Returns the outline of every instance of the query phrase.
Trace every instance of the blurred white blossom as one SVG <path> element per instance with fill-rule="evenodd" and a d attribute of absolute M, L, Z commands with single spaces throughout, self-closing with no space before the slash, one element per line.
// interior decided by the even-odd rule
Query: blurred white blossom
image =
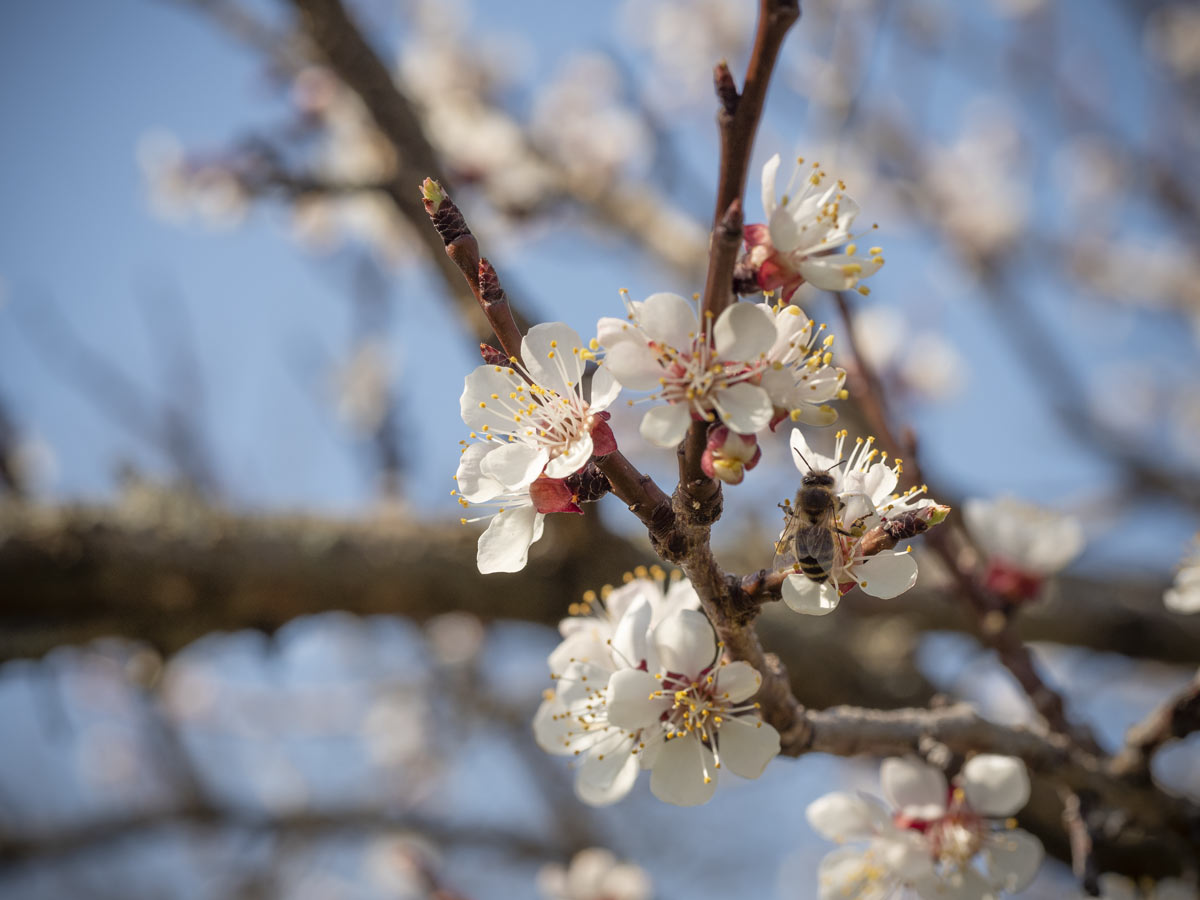
<path fill-rule="evenodd" d="M 1182 561 L 1172 586 L 1164 593 L 1164 602 L 1168 609 L 1177 613 L 1200 613 L 1200 535 L 1196 536 L 1191 547 Z"/>
<path fill-rule="evenodd" d="M 567 867 L 555 863 L 544 865 L 537 875 L 537 886 L 545 900 L 650 900 L 653 890 L 649 875 L 640 866 L 626 862 L 619 862 L 611 851 L 601 848 L 588 848 L 577 853 Z"/>

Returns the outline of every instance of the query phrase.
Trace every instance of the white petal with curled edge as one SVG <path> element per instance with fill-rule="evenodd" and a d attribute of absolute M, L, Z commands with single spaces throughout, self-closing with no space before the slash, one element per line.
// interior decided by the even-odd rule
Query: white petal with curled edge
<path fill-rule="evenodd" d="M 781 589 L 782 598 L 787 606 L 794 611 L 808 615 L 825 615 L 836 609 L 840 598 L 838 590 L 827 582 L 817 583 L 800 574 L 793 574 L 786 577 Z"/>
<path fill-rule="evenodd" d="M 1018 892 L 1028 886 L 1036 875 L 1044 856 L 1042 844 L 1037 838 L 1020 829 L 1014 829 L 994 834 L 986 843 L 984 854 L 989 879 L 995 888 L 1008 892 Z"/>
<path fill-rule="evenodd" d="M 837 841 L 864 839 L 869 838 L 890 823 L 890 813 L 877 801 L 864 795 L 835 792 L 823 796 L 812 802 L 806 809 L 806 819 L 817 832 L 827 839 Z"/>
<path fill-rule="evenodd" d="M 460 496 L 472 503 L 482 503 L 503 493 L 504 489 L 500 482 L 484 474 L 481 468 L 482 461 L 491 451 L 500 445 L 489 443 L 476 443 L 468 446 L 461 456 L 455 478 Z"/>
<path fill-rule="evenodd" d="M 768 302 L 758 306 L 767 314 L 773 316 L 776 329 L 776 337 L 769 354 L 771 358 L 781 360 L 790 354 L 792 359 L 801 359 L 811 337 L 811 321 L 802 309 L 794 305 L 786 305 L 776 313 Z"/>
<path fill-rule="evenodd" d="M 839 416 L 837 410 L 827 404 L 813 405 L 799 403 L 792 406 L 792 413 L 795 417 L 794 421 L 806 425 L 817 427 L 825 427 L 837 421 Z"/>
<path fill-rule="evenodd" d="M 843 504 L 840 516 L 843 523 L 848 526 L 875 514 L 876 510 L 871 500 L 865 493 L 855 490 L 847 490 L 838 495 Z M 858 487 L 858 480 L 847 477 L 847 483 L 844 487 Z"/>
<path fill-rule="evenodd" d="M 657 342 L 679 349 L 690 350 L 699 330 L 694 304 L 678 294 L 664 292 L 651 295 L 643 302 L 638 317 L 638 323 L 647 336 Z"/>
<path fill-rule="evenodd" d="M 632 341 L 645 342 L 644 337 L 634 324 L 625 318 L 603 317 L 597 322 L 597 341 L 602 347 L 609 348 L 623 341 Z"/>
<path fill-rule="evenodd" d="M 861 279 L 873 274 L 879 267 L 869 262 L 863 263 L 845 254 L 833 254 L 826 256 L 812 256 L 797 264 L 797 269 L 807 282 L 820 290 L 837 291 L 850 289 Z M 861 267 L 861 271 L 857 271 L 855 267 Z"/>
<path fill-rule="evenodd" d="M 713 335 L 716 354 L 719 359 L 737 361 L 755 361 L 769 351 L 776 340 L 777 332 L 773 318 L 759 306 L 751 303 L 735 302 L 726 308 L 716 320 L 713 330 Z"/>
<path fill-rule="evenodd" d="M 894 491 L 898 482 L 898 478 L 894 469 L 882 463 L 875 463 L 869 467 L 867 471 L 861 475 L 862 490 L 869 495 L 875 506 L 882 506 L 884 502 Z"/>
<path fill-rule="evenodd" d="M 666 448 L 673 448 L 684 438 L 691 422 L 691 415 L 687 406 L 673 404 L 651 408 L 646 412 L 639 427 L 639 432 L 646 440 L 655 445 Z"/>
<path fill-rule="evenodd" d="M 726 718 L 720 726 L 717 738 L 721 764 L 740 777 L 754 779 L 760 776 L 771 759 L 778 755 L 780 748 L 780 738 L 778 732 L 770 725 L 762 721 L 756 716 Z"/>
<path fill-rule="evenodd" d="M 519 442 L 498 444 L 482 460 L 480 466 L 483 474 L 501 483 L 508 490 L 519 490 L 531 484 L 543 470 L 549 457 L 548 451 L 544 448 Z"/>
<path fill-rule="evenodd" d="M 770 218 L 776 206 L 776 180 L 781 161 L 780 155 L 776 153 L 763 166 L 761 182 L 761 200 L 765 219 Z"/>
<path fill-rule="evenodd" d="M 579 352 L 583 345 L 580 337 L 576 331 L 564 323 L 553 322 L 534 325 L 522 340 L 521 357 L 526 369 L 536 383 L 552 389 L 561 395 L 574 391 L 579 384 L 584 370 L 584 361 Z"/>
<path fill-rule="evenodd" d="M 664 697 L 653 696 L 660 692 L 660 682 L 647 672 L 637 669 L 621 669 L 613 674 L 606 689 L 605 702 L 610 723 L 621 728 L 635 731 L 639 729 L 648 727 L 658 721 L 662 713 L 671 706 L 671 701 Z"/>
<path fill-rule="evenodd" d="M 666 741 L 659 751 L 653 765 L 650 784 L 652 792 L 659 800 L 681 806 L 694 806 L 709 802 L 716 788 L 716 776 L 715 761 L 710 750 L 702 745 L 698 739 L 688 735 Z"/>
<path fill-rule="evenodd" d="M 585 803 L 597 807 L 610 805 L 624 798 L 632 788 L 640 771 L 638 757 L 630 753 L 619 757 L 620 765 L 611 775 L 611 779 L 607 783 L 595 781 L 595 774 L 582 766 L 577 773 L 575 787 L 577 796 Z"/>
<path fill-rule="evenodd" d="M 893 758 L 885 759 L 881 767 L 880 779 L 885 795 L 892 806 L 913 818 L 924 819 L 936 818 L 944 812 L 948 794 L 948 786 L 944 775 L 941 771 L 914 758 Z"/>
<path fill-rule="evenodd" d="M 595 371 L 590 384 L 590 391 L 589 410 L 594 413 L 606 410 L 620 393 L 622 386 L 606 365 L 602 365 Z"/>
<path fill-rule="evenodd" d="M 1031 786 L 1026 767 L 1023 761 L 1014 757 L 992 754 L 978 754 L 970 759 L 963 767 L 960 783 L 973 810 L 983 816 L 1004 817 L 1015 815 L 1029 800 Z"/>
<path fill-rule="evenodd" d="M 869 558 L 855 569 L 855 575 L 862 590 L 872 596 L 883 599 L 890 599 L 904 593 L 916 584 L 918 573 L 917 564 L 911 553 L 901 552 L 893 553 L 885 551 Z"/>
<path fill-rule="evenodd" d="M 615 657 L 629 667 L 636 667 L 644 661 L 649 669 L 656 670 L 658 663 L 657 653 L 650 638 L 650 625 L 653 613 L 651 605 L 645 597 L 636 597 L 616 625 L 612 640 L 612 647 Z"/>
<path fill-rule="evenodd" d="M 664 620 L 654 631 L 654 641 L 657 646 L 661 666 L 669 672 L 677 673 L 693 679 L 704 669 L 712 664 L 716 656 L 716 640 L 712 627 L 703 612 L 685 609 Z"/>
<path fill-rule="evenodd" d="M 802 475 L 807 473 L 811 470 L 823 470 L 830 469 L 837 463 L 837 459 L 823 455 L 809 446 L 802 432 L 798 429 L 793 429 L 790 439 L 790 445 L 792 449 L 792 460 Z"/>
<path fill-rule="evenodd" d="M 550 458 L 545 467 L 545 474 L 551 478 L 564 478 L 576 472 L 586 464 L 592 456 L 593 448 L 593 440 L 590 434 L 583 434 L 572 443 L 563 454 Z"/>
<path fill-rule="evenodd" d="M 718 697 L 732 703 L 739 703 L 755 694 L 763 681 L 758 671 L 748 663 L 743 661 L 734 661 L 718 666 L 715 678 L 715 686 Z"/>
<path fill-rule="evenodd" d="M 768 393 L 761 387 L 745 382 L 740 382 L 715 392 L 715 398 L 722 420 L 733 430 L 741 434 L 753 434 L 769 425 L 774 415 L 774 406 Z"/>
<path fill-rule="evenodd" d="M 484 533 L 480 536 L 477 549 L 477 566 L 481 574 L 522 571 L 526 564 L 530 545 L 540 537 L 543 517 L 530 504 L 506 508 L 492 519 Z"/>

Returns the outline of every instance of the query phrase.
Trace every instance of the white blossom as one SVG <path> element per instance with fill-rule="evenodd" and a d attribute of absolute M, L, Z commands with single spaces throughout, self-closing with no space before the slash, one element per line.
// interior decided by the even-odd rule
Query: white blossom
<path fill-rule="evenodd" d="M 1164 603 L 1169 610 L 1178 613 L 1200 613 L 1200 535 L 1196 536 L 1190 550 L 1182 562 L 1172 587 L 1164 593 Z"/>
<path fill-rule="evenodd" d="M 471 438 L 497 445 L 481 463 L 483 473 L 506 490 L 519 490 L 543 474 L 550 478 L 565 478 L 582 468 L 594 454 L 593 430 L 601 420 L 595 415 L 608 407 L 621 389 L 606 367 L 599 367 L 592 380 L 590 401 L 583 398 L 581 386 L 586 360 L 592 358 L 575 331 L 563 323 L 546 323 L 533 326 L 522 340 L 520 362 L 513 360 L 510 365 L 481 365 L 466 377 L 459 405 L 463 421 L 472 429 Z"/>
<path fill-rule="evenodd" d="M 840 388 L 837 371 L 829 368 L 822 351 L 814 365 L 807 365 L 809 345 L 800 341 L 809 320 L 775 313 L 766 304 L 733 303 L 713 321 L 699 322 L 698 303 L 670 293 L 656 293 L 642 302 L 632 301 L 623 293 L 628 313 L 627 319 L 604 318 L 599 321 L 597 344 L 605 349 L 605 364 L 621 384 L 633 390 L 652 392 L 650 399 L 662 399 L 666 405 L 652 407 L 641 420 L 641 435 L 656 446 L 673 447 L 684 437 L 692 420 L 720 421 L 739 434 L 752 435 L 777 420 L 776 405 L 797 401 L 800 416 L 819 417 L 815 411 L 821 404 L 809 397 L 802 403 L 793 396 L 802 377 L 805 385 L 835 383 L 834 395 Z"/>
<path fill-rule="evenodd" d="M 653 892 L 649 875 L 638 865 L 619 861 L 609 850 L 601 848 L 589 848 L 576 853 L 568 867 L 557 864 L 547 864 L 538 872 L 537 883 L 540 893 L 548 900 L 649 900 Z"/>
<path fill-rule="evenodd" d="M 848 457 L 844 449 L 849 435 L 844 429 L 837 434 L 833 457 L 825 456 L 810 447 L 800 431 L 795 429 L 791 438 L 793 460 L 802 476 L 810 471 L 828 470 L 834 481 L 833 492 L 837 495 L 838 508 L 834 515 L 836 553 L 833 567 L 825 581 L 817 582 L 797 571 L 783 580 L 782 595 L 784 602 L 795 611 L 815 615 L 824 615 L 835 610 L 842 595 L 857 586 L 870 595 L 886 599 L 897 596 L 911 588 L 917 580 L 917 564 L 909 549 L 882 551 L 869 556 L 864 555 L 860 539 L 866 532 L 880 524 L 909 512 L 925 511 L 933 525 L 945 518 L 945 509 L 926 496 L 924 484 L 895 493 L 902 467 L 899 458 L 888 465 L 887 454 L 876 449 L 873 437 L 858 438 Z"/>
<path fill-rule="evenodd" d="M 880 900 L 908 887 L 927 900 L 951 897 L 961 900 L 990 900 L 1000 892 L 1019 892 L 1031 882 L 1044 856 L 1039 840 L 1007 822 L 993 822 L 1013 815 L 1029 801 L 1030 785 L 1024 764 L 1016 758 L 981 753 L 965 763 L 952 791 L 941 771 L 914 758 L 889 758 L 881 767 L 881 782 L 888 804 L 862 794 L 830 793 L 811 803 L 806 812 L 809 822 L 822 836 L 840 843 L 850 841 L 866 845 L 835 850 L 822 860 L 818 874 L 820 900 Z"/>
<path fill-rule="evenodd" d="M 1065 568 L 1083 550 L 1085 539 L 1082 526 L 1076 517 L 1054 512 L 1009 496 L 1002 496 L 992 500 L 969 498 L 964 505 L 964 516 L 971 535 L 990 559 L 1034 576 L 1044 578 Z"/>
<path fill-rule="evenodd" d="M 818 289 L 836 291 L 855 289 L 860 280 L 875 274 L 884 264 L 881 247 L 872 247 L 862 255 L 850 230 L 859 211 L 859 205 L 845 193 L 843 181 L 830 179 L 817 162 L 807 167 L 801 157 L 782 197 L 776 201 L 776 182 L 781 160 L 777 153 L 764 166 L 762 174 L 762 203 L 768 225 L 746 227 L 747 261 L 758 273 L 759 285 L 765 290 L 782 288 L 785 302 L 800 283 L 808 282 Z"/>
<path fill-rule="evenodd" d="M 614 626 L 602 618 L 568 635 L 570 654 L 558 651 L 550 659 L 567 664 L 534 720 L 535 737 L 546 752 L 577 758 L 576 793 L 595 806 L 614 802 L 629 792 L 641 768 L 651 769 L 650 789 L 659 799 L 679 805 L 697 805 L 710 799 L 716 787 L 716 774 L 723 768 L 747 778 L 756 778 L 779 749 L 779 734 L 759 718 L 750 697 L 758 690 L 762 676 L 747 663 L 723 661 L 711 625 L 699 610 L 674 607 L 691 599 L 684 591 L 672 599 L 640 587 Z"/>

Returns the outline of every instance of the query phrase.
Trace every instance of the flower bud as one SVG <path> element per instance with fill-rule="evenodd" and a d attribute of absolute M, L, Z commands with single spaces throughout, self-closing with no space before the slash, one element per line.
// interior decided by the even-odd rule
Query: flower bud
<path fill-rule="evenodd" d="M 715 478 L 730 484 L 738 484 L 743 480 L 745 471 L 754 468 L 761 456 L 761 449 L 758 445 L 756 436 L 738 434 L 723 424 L 709 430 L 706 447 L 701 459 L 701 469 L 711 478 Z"/>

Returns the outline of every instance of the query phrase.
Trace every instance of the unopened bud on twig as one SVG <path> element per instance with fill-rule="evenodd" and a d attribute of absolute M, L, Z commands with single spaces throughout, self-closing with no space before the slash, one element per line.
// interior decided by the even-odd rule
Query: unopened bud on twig
<path fill-rule="evenodd" d="M 480 346 L 481 356 L 485 364 L 492 365 L 508 366 L 510 361 L 506 354 L 501 350 L 481 341 Z"/>
<path fill-rule="evenodd" d="M 478 272 L 478 283 L 482 302 L 488 305 L 506 302 L 507 298 L 501 286 L 495 269 L 488 259 L 484 258 L 479 261 Z"/>
<path fill-rule="evenodd" d="M 714 67 L 714 83 L 715 91 L 725 113 L 732 117 L 736 112 L 740 98 L 732 75 L 726 61 L 722 60 Z"/>
<path fill-rule="evenodd" d="M 427 177 L 421 186 L 423 204 L 437 232 L 447 246 L 458 239 L 471 234 L 460 210 L 437 182 Z"/>

